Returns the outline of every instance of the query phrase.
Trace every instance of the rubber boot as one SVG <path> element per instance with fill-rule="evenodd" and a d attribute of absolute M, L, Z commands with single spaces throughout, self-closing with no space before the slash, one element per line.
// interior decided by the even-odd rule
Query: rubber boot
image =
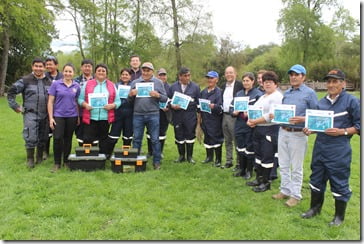
<path fill-rule="evenodd" d="M 320 214 L 321 210 L 324 200 L 324 195 L 323 193 L 311 190 L 311 198 L 310 209 L 301 215 L 302 218 L 307 218 L 305 219 L 311 218 L 319 214 Z"/>
<path fill-rule="evenodd" d="M 220 167 L 222 162 L 221 163 L 222 157 L 222 146 L 218 146 L 220 147 L 215 148 L 215 167 Z"/>
<path fill-rule="evenodd" d="M 152 156 L 153 156 L 153 152 L 151 139 L 149 138 L 147 138 L 147 143 L 148 151 L 147 156 L 148 158 Z"/>
<path fill-rule="evenodd" d="M 49 158 L 50 144 L 51 136 L 49 136 L 45 142 L 45 144 L 43 148 L 43 156 L 42 154 L 43 160 L 47 160 L 48 156 Z"/>
<path fill-rule="evenodd" d="M 44 159 L 43 155 L 44 149 L 44 147 L 42 147 L 38 146 L 36 152 L 36 160 L 35 164 L 40 164 Z"/>
<path fill-rule="evenodd" d="M 256 176 L 255 180 L 246 182 L 246 185 L 251 186 L 259 186 L 261 184 L 263 177 L 263 169 L 261 165 L 256 165 Z"/>
<path fill-rule="evenodd" d="M 246 159 L 242 153 L 238 153 L 238 162 L 239 168 L 233 175 L 233 176 L 238 177 L 240 177 L 245 175 L 246 166 L 246 162 L 244 162 Z"/>
<path fill-rule="evenodd" d="M 345 216 L 346 206 L 347 208 L 347 202 L 342 201 L 335 199 L 335 214 L 334 219 L 328 224 L 331 226 L 340 226 L 344 220 Z"/>
<path fill-rule="evenodd" d="M 213 154 L 214 152 L 212 148 L 206 148 L 206 159 L 201 162 L 204 163 L 204 164 L 213 162 Z"/>
<path fill-rule="evenodd" d="M 268 190 L 270 190 L 270 184 L 269 177 L 270 179 L 271 168 L 264 168 L 263 166 L 263 170 L 262 183 L 261 181 L 260 185 L 256 186 L 252 189 L 253 191 L 258 193 L 259 192 L 264 192 Z"/>
<path fill-rule="evenodd" d="M 253 176 L 253 162 L 254 158 L 247 158 L 247 162 L 246 160 L 247 165 L 246 174 L 245 173 L 244 179 L 248 180 L 249 179 Z"/>
<path fill-rule="evenodd" d="M 195 162 L 192 157 L 193 153 L 193 151 L 194 143 L 186 143 L 187 153 L 187 161 L 190 163 L 194 164 Z"/>
<path fill-rule="evenodd" d="M 180 163 L 185 161 L 186 160 L 185 157 L 185 144 L 182 144 L 176 143 L 177 145 L 179 156 L 179 158 L 175 160 L 176 163 Z"/>
<path fill-rule="evenodd" d="M 123 139 L 123 145 L 126 146 L 131 146 L 132 140 L 133 139 Z"/>
<path fill-rule="evenodd" d="M 158 140 L 160 141 L 161 153 L 161 158 L 164 158 L 163 152 L 165 140 Z"/>
<path fill-rule="evenodd" d="M 34 154 L 35 148 L 28 148 L 26 149 L 27 157 L 27 166 L 30 168 L 34 168 L 35 165 L 34 160 Z"/>
<path fill-rule="evenodd" d="M 105 154 L 107 159 L 111 159 L 110 158 L 118 141 L 118 139 L 116 139 L 108 137 L 107 139 L 107 143 L 106 152 Z"/>

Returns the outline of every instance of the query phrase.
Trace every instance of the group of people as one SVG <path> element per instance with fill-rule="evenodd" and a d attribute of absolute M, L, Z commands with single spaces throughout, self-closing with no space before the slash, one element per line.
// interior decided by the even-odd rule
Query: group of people
<path fill-rule="evenodd" d="M 353 134 L 360 134 L 360 109 L 359 100 L 345 91 L 345 74 L 337 69 L 330 71 L 324 78 L 327 83 L 328 94 L 319 101 L 314 90 L 305 85 L 306 68 L 299 64 L 293 65 L 288 72 L 291 87 L 284 93 L 278 89 L 279 78 L 275 72 L 262 70 L 257 73 L 257 80 L 252 72 L 242 74 L 242 81 L 236 79 L 237 73 L 234 67 L 230 66 L 225 69 L 226 82 L 220 89 L 217 85 L 220 76 L 215 70 L 206 73 L 206 88 L 201 91 L 199 86 L 191 80 L 191 70 L 183 66 L 178 72 L 178 79 L 170 86 L 167 81 L 167 71 L 162 68 L 158 70 L 156 77 L 153 64 L 149 62 L 141 64 L 139 56 L 135 55 L 130 58 L 130 68 L 123 68 L 120 72 L 119 82 L 114 83 L 108 79 L 108 67 L 104 64 L 97 64 L 93 70 L 93 61 L 86 59 L 81 62 L 82 75 L 75 78 L 75 67 L 68 62 L 59 73 L 57 67 L 58 63 L 56 57 L 49 57 L 45 61 L 36 57 L 32 63 L 32 73 L 21 78 L 12 85 L 8 92 L 9 106 L 15 111 L 24 115 L 23 135 L 27 154 L 27 165 L 31 168 L 44 160 L 43 152 L 47 152 L 50 135 L 53 135 L 54 164 L 52 172 L 59 170 L 63 162 L 64 168 L 69 166 L 68 157 L 71 151 L 73 132 L 79 144 L 91 144 L 99 146 L 100 152 L 110 157 L 118 140 L 122 135 L 123 145 L 132 145 L 140 154 L 145 126 L 147 130 L 148 155 L 153 156 L 153 168 L 160 170 L 163 156 L 163 149 L 169 123 L 173 124 L 175 140 L 178 152 L 176 163 L 188 162 L 194 165 L 193 152 L 197 125 L 201 125 L 204 135 L 204 146 L 206 150 L 206 158 L 201 163 L 212 163 L 213 167 L 230 168 L 234 166 L 233 154 L 235 150 L 237 162 L 232 174 L 248 180 L 256 173 L 255 179 L 246 183 L 255 192 L 264 192 L 270 189 L 271 181 L 277 178 L 277 170 L 278 164 L 281 178 L 280 191 L 271 197 L 278 200 L 287 199 L 284 204 L 289 207 L 295 207 L 302 198 L 303 164 L 307 148 L 307 136 L 313 132 L 304 127 L 306 109 L 331 110 L 335 112 L 333 128 L 318 133 L 312 156 L 310 184 L 311 190 L 311 208 L 301 216 L 308 219 L 320 213 L 328 179 L 335 199 L 335 216 L 330 225 L 340 225 L 344 219 L 346 206 L 351 194 L 349 183 L 351 156 L 350 140 Z M 272 108 L 276 104 L 295 105 L 295 116 L 291 117 L 288 124 L 275 123 Z M 250 118 L 246 110 L 240 111 L 234 109 L 234 102 L 240 97 L 247 97 L 248 105 L 262 108 L 262 115 L 256 118 Z M 181 92 L 189 101 L 186 107 L 174 102 L 173 98 Z M 103 105 L 92 107 L 90 101 L 94 98 L 106 98 Z M 23 106 L 19 105 L 15 98 L 20 92 L 23 97 Z M 222 163 L 222 146 L 225 141 L 226 163 Z M 151 88 L 148 94 L 137 93 L 146 85 Z M 126 95 L 122 95 L 121 88 L 130 90 Z M 201 106 L 203 100 L 208 102 L 207 108 Z M 47 62 L 53 62 L 53 66 Z"/>

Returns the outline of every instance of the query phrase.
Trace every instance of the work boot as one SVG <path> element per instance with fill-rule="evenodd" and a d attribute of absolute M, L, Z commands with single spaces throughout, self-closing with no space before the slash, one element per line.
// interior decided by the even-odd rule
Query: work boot
<path fill-rule="evenodd" d="M 36 156 L 36 160 L 35 164 L 40 164 L 44 159 L 43 155 L 44 147 L 42 146 L 38 146 L 37 149 Z"/>
<path fill-rule="evenodd" d="M 190 163 L 194 164 L 195 162 L 192 157 L 193 153 L 193 151 L 194 143 L 186 143 L 187 153 L 187 161 Z"/>
<path fill-rule="evenodd" d="M 259 165 L 257 165 L 256 170 L 256 179 L 252 181 L 246 182 L 246 185 L 251 186 L 258 186 L 262 183 L 263 175 L 263 170 L 261 166 Z"/>
<path fill-rule="evenodd" d="M 238 164 L 235 166 L 238 168 L 234 174 L 233 175 L 233 176 L 238 177 L 240 177 L 244 175 L 245 170 L 243 165 L 244 165 L 243 159 L 244 161 L 243 155 L 240 153 L 239 152 L 237 156 L 238 158 Z"/>
<path fill-rule="evenodd" d="M 221 145 L 213 150 L 215 150 L 215 167 L 219 167 L 221 166 L 222 152 L 222 147 Z"/>
<path fill-rule="evenodd" d="M 132 140 L 133 139 L 123 139 L 123 145 L 126 146 L 131 146 Z"/>
<path fill-rule="evenodd" d="M 178 150 L 179 154 L 179 158 L 173 162 L 179 163 L 184 162 L 186 160 L 185 157 L 185 146 L 184 142 L 183 144 L 176 143 L 177 145 Z"/>
<path fill-rule="evenodd" d="M 310 209 L 301 215 L 302 218 L 307 218 L 305 219 L 311 218 L 319 214 L 320 214 L 321 210 L 324 200 L 324 195 L 323 193 L 311 190 L 311 198 Z"/>
<path fill-rule="evenodd" d="M 213 162 L 213 155 L 214 151 L 213 148 L 206 148 L 206 159 L 203 161 L 201 162 L 204 163 L 204 164 Z"/>
<path fill-rule="evenodd" d="M 117 144 L 118 140 L 119 139 L 113 139 L 115 138 L 108 137 L 107 140 L 106 147 L 106 151 L 105 155 L 107 159 L 110 159 L 111 155 L 112 155 L 116 144 Z"/>
<path fill-rule="evenodd" d="M 163 152 L 165 140 L 158 140 L 160 141 L 161 153 L 161 158 L 164 158 Z"/>
<path fill-rule="evenodd" d="M 249 179 L 253 176 L 253 160 L 255 159 L 251 158 L 247 158 L 246 160 L 247 160 L 246 164 L 247 163 L 246 173 L 244 177 L 244 179 L 248 180 Z"/>
<path fill-rule="evenodd" d="M 34 163 L 34 154 L 35 148 L 28 148 L 26 149 L 27 157 L 27 166 L 30 168 L 34 168 L 35 164 Z"/>
<path fill-rule="evenodd" d="M 147 156 L 148 158 L 153 156 L 153 151 L 151 139 L 147 137 L 147 143 L 148 151 Z"/>
<path fill-rule="evenodd" d="M 50 141 L 52 136 L 49 136 L 47 139 L 43 148 L 43 152 L 42 154 L 43 160 L 47 160 L 48 156 L 49 158 L 50 145 Z"/>
<path fill-rule="evenodd" d="M 271 168 L 262 168 L 262 181 L 259 186 L 254 186 L 252 190 L 255 192 L 264 192 L 268 190 L 270 190 L 270 186 L 269 177 L 271 172 Z"/>
<path fill-rule="evenodd" d="M 342 201 L 335 199 L 335 214 L 334 219 L 328 224 L 331 226 L 340 226 L 344 220 L 345 216 L 346 206 L 347 208 L 347 202 Z"/>

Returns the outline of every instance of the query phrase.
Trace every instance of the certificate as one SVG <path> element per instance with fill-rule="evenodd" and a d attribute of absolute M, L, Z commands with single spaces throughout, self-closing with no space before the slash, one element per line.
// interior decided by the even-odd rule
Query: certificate
<path fill-rule="evenodd" d="M 171 104 L 174 105 L 179 105 L 182 109 L 186 110 L 188 106 L 190 101 L 191 101 L 191 97 L 182 93 L 178 92 L 175 91 L 173 96 Z"/>
<path fill-rule="evenodd" d="M 139 82 L 141 83 L 136 83 L 137 94 L 136 97 L 150 97 L 149 93 L 153 90 L 154 90 L 154 83 L 152 82 Z"/>
<path fill-rule="evenodd" d="M 127 85 L 119 85 L 118 88 L 118 93 L 120 98 L 127 98 L 131 87 Z"/>
<path fill-rule="evenodd" d="M 245 97 L 234 97 L 234 111 L 245 112 L 248 110 L 248 106 L 249 100 L 250 98 L 247 96 L 243 96 Z"/>
<path fill-rule="evenodd" d="M 273 104 L 272 107 L 274 118 L 272 121 L 273 123 L 290 124 L 289 121 L 290 118 L 295 116 L 295 111 L 296 105 L 280 104 Z"/>
<path fill-rule="evenodd" d="M 106 93 L 91 93 L 89 94 L 88 95 L 89 105 L 94 108 L 102 108 L 106 105 L 108 104 L 108 97 Z"/>
<path fill-rule="evenodd" d="M 333 125 L 334 111 L 322 110 L 318 110 L 306 109 L 305 126 L 307 128 L 312 131 L 323 132 L 327 129 L 329 128 L 333 128 Z"/>
<path fill-rule="evenodd" d="M 249 105 L 248 108 L 248 119 L 255 119 L 259 118 L 263 116 L 263 108 L 264 107 L 260 106 Z"/>
<path fill-rule="evenodd" d="M 211 113 L 210 102 L 211 104 L 210 100 L 204 99 L 199 99 L 200 110 L 203 112 Z"/>
<path fill-rule="evenodd" d="M 168 103 L 170 100 L 171 99 L 167 99 L 167 101 L 165 102 L 159 102 L 159 108 L 161 109 L 165 109 L 166 108 Z"/>

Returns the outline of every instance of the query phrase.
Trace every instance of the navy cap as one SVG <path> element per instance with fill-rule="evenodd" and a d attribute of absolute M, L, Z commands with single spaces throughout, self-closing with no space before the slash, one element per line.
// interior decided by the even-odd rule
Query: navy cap
<path fill-rule="evenodd" d="M 209 71 L 205 76 L 205 77 L 218 78 L 219 76 L 217 72 L 215 71 Z"/>
<path fill-rule="evenodd" d="M 306 70 L 302 65 L 298 64 L 294 65 L 289 69 L 287 73 L 289 74 L 289 73 L 293 71 L 294 72 L 298 74 L 302 74 L 306 75 Z"/>
<path fill-rule="evenodd" d="M 345 80 L 345 76 L 344 72 L 340 71 L 342 70 L 336 69 L 334 69 L 330 71 L 324 78 L 324 80 L 326 80 L 330 78 L 340 79 L 341 80 Z"/>

